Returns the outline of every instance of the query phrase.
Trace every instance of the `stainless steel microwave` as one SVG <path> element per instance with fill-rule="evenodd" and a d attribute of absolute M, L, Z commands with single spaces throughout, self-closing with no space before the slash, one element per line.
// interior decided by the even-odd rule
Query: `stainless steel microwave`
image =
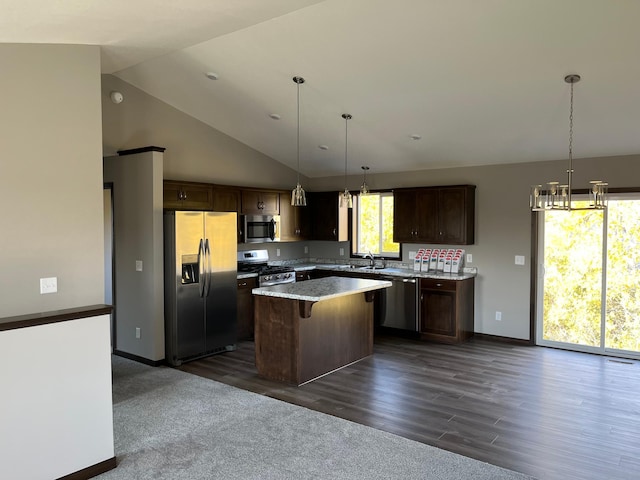
<path fill-rule="evenodd" d="M 243 215 L 243 232 L 242 239 L 244 243 L 254 243 L 275 242 L 280 241 L 280 215 Z"/>

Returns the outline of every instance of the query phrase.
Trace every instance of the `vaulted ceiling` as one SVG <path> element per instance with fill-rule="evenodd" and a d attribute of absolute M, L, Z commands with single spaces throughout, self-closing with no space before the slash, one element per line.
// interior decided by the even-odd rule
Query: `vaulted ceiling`
<path fill-rule="evenodd" d="M 583 79 L 575 85 L 574 158 L 640 154 L 640 64 L 638 60 L 640 4 L 637 0 L 188 0 L 85 1 L 75 0 L 0 0 L 0 42 L 100 44 L 104 72 L 113 74 L 182 111 L 295 169 L 297 164 L 297 86 L 291 78 L 298 74 L 307 80 L 300 87 L 300 171 L 310 178 L 344 174 L 346 131 L 342 113 L 352 114 L 348 127 L 348 172 L 359 175 L 361 165 L 370 165 L 372 173 L 463 166 L 566 159 L 568 148 L 569 85 L 562 80 L 569 73 L 579 73 Z"/>

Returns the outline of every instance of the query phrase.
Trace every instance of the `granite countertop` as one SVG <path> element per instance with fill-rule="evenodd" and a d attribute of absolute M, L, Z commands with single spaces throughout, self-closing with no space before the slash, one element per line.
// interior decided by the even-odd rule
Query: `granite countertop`
<path fill-rule="evenodd" d="M 315 302 L 343 296 L 391 287 L 392 283 L 388 281 L 354 278 L 336 277 L 324 277 L 326 278 L 315 279 L 302 282 L 283 284 L 252 289 L 253 295 L 259 295 L 299 300 L 311 301 Z"/>
<path fill-rule="evenodd" d="M 370 269 L 358 267 L 353 268 L 349 265 L 345 264 L 299 264 L 293 265 L 296 271 L 305 271 L 317 269 L 319 270 L 340 271 L 357 272 L 369 275 L 378 275 L 399 277 L 412 278 L 429 278 L 443 280 L 456 280 L 458 281 L 476 277 L 477 273 L 467 273 L 463 272 L 459 273 L 429 272 L 425 272 L 415 271 L 411 269 L 390 267 L 382 269 L 378 268 L 374 269 Z"/>
<path fill-rule="evenodd" d="M 381 269 L 367 269 L 360 266 L 353 266 L 349 264 L 308 263 L 297 263 L 291 265 L 295 271 L 321 270 L 341 272 L 345 271 L 362 273 L 368 276 L 373 275 L 379 275 L 410 278 L 428 278 L 442 280 L 453 280 L 458 281 L 476 277 L 476 273 L 463 272 L 459 273 L 429 272 L 423 272 L 417 271 L 407 268 L 400 268 L 392 267 Z M 246 278 L 257 277 L 258 273 L 238 273 L 237 278 L 242 279 Z"/>

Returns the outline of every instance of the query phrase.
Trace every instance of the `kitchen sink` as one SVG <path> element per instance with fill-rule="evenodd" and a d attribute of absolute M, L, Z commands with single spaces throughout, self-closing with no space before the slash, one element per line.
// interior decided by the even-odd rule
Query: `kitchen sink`
<path fill-rule="evenodd" d="M 400 274 L 403 276 L 410 276 L 410 271 L 403 269 L 390 267 L 374 266 L 376 267 L 367 266 L 359 267 L 358 270 L 373 272 L 384 274 Z"/>

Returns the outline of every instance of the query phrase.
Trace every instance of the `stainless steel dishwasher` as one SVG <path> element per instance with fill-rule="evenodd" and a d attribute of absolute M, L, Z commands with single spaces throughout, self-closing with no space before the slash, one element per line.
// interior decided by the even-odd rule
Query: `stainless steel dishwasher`
<path fill-rule="evenodd" d="M 392 286 L 383 290 L 380 302 L 380 326 L 413 331 L 418 331 L 417 319 L 418 305 L 418 293 L 417 282 L 415 278 L 398 277 L 382 275 L 380 279 L 392 282 Z"/>

